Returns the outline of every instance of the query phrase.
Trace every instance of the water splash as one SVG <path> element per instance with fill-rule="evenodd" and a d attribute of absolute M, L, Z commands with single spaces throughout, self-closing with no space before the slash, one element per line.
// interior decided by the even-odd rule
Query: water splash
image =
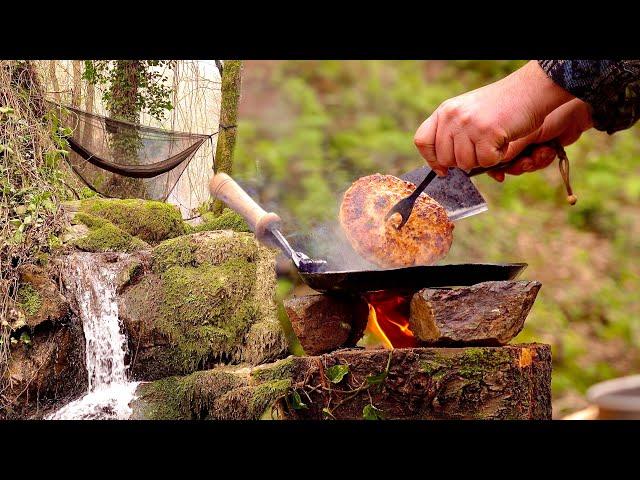
<path fill-rule="evenodd" d="M 129 404 L 133 399 L 138 382 L 129 382 L 127 378 L 127 367 L 124 360 L 128 349 L 125 335 L 121 331 L 118 315 L 117 299 L 115 282 L 116 276 L 122 266 L 117 255 L 108 263 L 101 261 L 101 255 L 86 253 L 73 254 L 67 263 L 63 275 L 67 287 L 76 298 L 83 327 L 86 344 L 86 364 L 88 379 L 88 392 L 82 397 L 68 404 L 52 414 L 46 419 L 127 419 L 131 413 Z"/>

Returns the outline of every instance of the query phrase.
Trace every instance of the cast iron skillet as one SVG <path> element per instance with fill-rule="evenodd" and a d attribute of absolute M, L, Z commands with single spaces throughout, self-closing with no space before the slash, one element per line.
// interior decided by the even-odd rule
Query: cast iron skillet
<path fill-rule="evenodd" d="M 313 289 L 325 293 L 340 293 L 351 294 L 379 290 L 417 289 L 427 287 L 467 286 L 486 281 L 510 280 L 516 278 L 526 267 L 526 263 L 488 264 L 460 264 L 421 266 L 391 269 L 333 270 L 324 260 L 313 260 L 302 253 L 293 249 L 277 228 L 280 218 L 275 214 L 266 212 L 230 177 L 223 173 L 218 173 L 211 179 L 210 190 L 213 196 L 220 199 L 246 219 L 259 241 L 272 246 L 277 245 L 291 258 L 304 282 Z"/>
<path fill-rule="evenodd" d="M 473 263 L 471 264 L 456 264 L 425 266 L 419 266 L 382 270 L 340 271 L 331 271 L 315 273 L 308 273 L 298 270 L 302 280 L 310 287 L 322 293 L 360 293 L 368 291 L 395 289 L 418 289 L 428 287 L 468 286 L 485 281 L 513 280 L 526 268 L 527 263 L 484 264 Z"/>

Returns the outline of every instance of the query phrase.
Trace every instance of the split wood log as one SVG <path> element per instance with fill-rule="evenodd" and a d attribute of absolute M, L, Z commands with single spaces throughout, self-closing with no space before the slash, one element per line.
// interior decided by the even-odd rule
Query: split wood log
<path fill-rule="evenodd" d="M 360 297 L 335 297 L 324 295 L 305 295 L 284 300 L 284 306 L 294 331 L 304 350 L 307 355 L 315 355 L 331 351 L 342 346 L 354 346 L 362 336 L 367 323 L 368 315 L 368 303 Z"/>
<path fill-rule="evenodd" d="M 549 345 L 523 344 L 500 347 L 428 348 L 413 348 L 389 350 L 344 349 L 320 356 L 286 358 L 277 362 L 252 368 L 244 366 L 226 366 L 141 384 L 132 405 L 134 419 L 235 419 L 254 420 L 262 418 L 289 419 L 436 419 L 551 419 L 551 353 Z"/>
<path fill-rule="evenodd" d="M 292 379 L 293 389 L 297 389 L 307 408 L 287 409 L 286 418 L 315 419 L 332 416 L 337 419 L 361 419 L 365 417 L 378 416 L 388 419 L 551 419 L 551 351 L 549 345 L 533 344 L 492 347 L 437 348 L 433 347 L 389 350 L 341 350 L 318 357 L 303 357 L 297 360 Z M 348 365 L 348 372 L 340 382 L 333 384 L 327 376 L 330 368 L 337 365 Z M 377 380 L 381 381 L 368 387 L 367 379 Z"/>
<path fill-rule="evenodd" d="M 464 344 L 485 345 L 503 345 L 507 343 L 519 333 L 541 287 L 540 281 L 492 281 L 457 289 L 424 289 L 415 294 L 411 300 L 409 321 L 411 330 L 417 338 L 430 345 L 460 345 Z"/>

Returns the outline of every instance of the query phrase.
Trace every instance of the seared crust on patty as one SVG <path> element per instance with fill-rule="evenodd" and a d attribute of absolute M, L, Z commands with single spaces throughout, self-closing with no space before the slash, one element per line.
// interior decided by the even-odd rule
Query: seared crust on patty
<path fill-rule="evenodd" d="M 451 247 L 454 226 L 443 207 L 423 192 L 419 197 L 406 224 L 399 231 L 396 227 L 400 222 L 400 215 L 396 214 L 385 222 L 385 217 L 389 210 L 399 201 L 412 193 L 417 186 L 390 175 L 375 174 L 361 178 L 354 182 L 344 195 L 339 214 L 340 223 L 345 234 L 352 246 L 361 256 L 383 268 L 391 268 L 433 264 L 446 255 Z"/>

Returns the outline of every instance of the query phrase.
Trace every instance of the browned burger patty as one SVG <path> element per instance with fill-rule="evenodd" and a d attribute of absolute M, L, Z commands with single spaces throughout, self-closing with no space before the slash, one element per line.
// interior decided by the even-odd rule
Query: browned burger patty
<path fill-rule="evenodd" d="M 453 239 L 452 233 L 454 226 L 441 205 L 424 193 L 420 195 L 406 224 L 399 231 L 396 227 L 400 222 L 400 215 L 396 214 L 385 222 L 385 217 L 388 212 L 398 201 L 411 194 L 417 186 L 390 175 L 375 174 L 361 178 L 354 182 L 344 195 L 339 214 L 340 224 L 353 248 L 364 258 L 384 268 L 403 267 L 417 265 L 428 265 L 436 262 L 448 253 Z"/>

